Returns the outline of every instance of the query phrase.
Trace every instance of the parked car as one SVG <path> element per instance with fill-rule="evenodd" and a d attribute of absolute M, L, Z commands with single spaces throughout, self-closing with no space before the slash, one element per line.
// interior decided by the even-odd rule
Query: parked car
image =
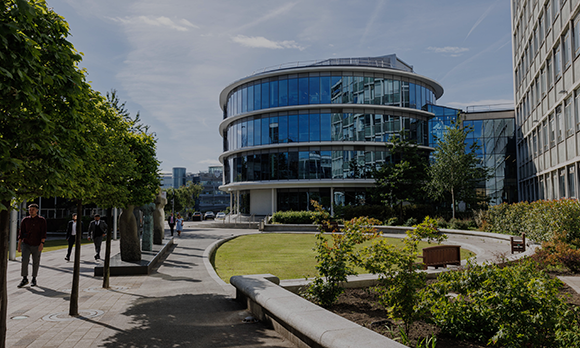
<path fill-rule="evenodd" d="M 211 211 L 207 211 L 204 216 L 204 218 L 205 220 L 210 219 L 215 219 L 215 214 Z"/>
<path fill-rule="evenodd" d="M 223 212 L 218 212 L 216 215 L 215 219 L 218 220 L 216 219 L 224 220 L 226 216 L 227 215 Z"/>
<path fill-rule="evenodd" d="M 202 216 L 201 212 L 194 212 L 192 217 L 192 221 L 201 221 L 203 220 L 203 216 Z"/>

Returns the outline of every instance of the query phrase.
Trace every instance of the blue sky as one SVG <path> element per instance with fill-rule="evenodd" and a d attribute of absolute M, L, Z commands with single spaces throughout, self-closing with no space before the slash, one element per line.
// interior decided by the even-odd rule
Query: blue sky
<path fill-rule="evenodd" d="M 371 57 L 393 54 L 414 67 L 416 73 L 431 78 L 443 85 L 445 92 L 436 104 L 465 109 L 469 106 L 513 103 L 512 51 L 509 1 L 493 0 L 397 0 L 310 0 L 288 1 L 266 0 L 140 0 L 47 0 L 48 5 L 68 21 L 72 35 L 69 39 L 84 56 L 81 67 L 86 68 L 93 88 L 103 93 L 115 89 L 132 114 L 139 112 L 144 123 L 148 124 L 159 140 L 157 153 L 163 171 L 170 171 L 172 167 L 186 167 L 189 172 L 206 171 L 209 165 L 219 164 L 218 158 L 222 151 L 222 139 L 217 129 L 223 116 L 218 101 L 220 91 L 231 83 L 260 69 L 284 63 L 347 57 Z"/>

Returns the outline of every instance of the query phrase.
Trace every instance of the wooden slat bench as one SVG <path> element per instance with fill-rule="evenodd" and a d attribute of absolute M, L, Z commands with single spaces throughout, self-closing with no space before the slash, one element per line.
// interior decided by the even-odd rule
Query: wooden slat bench
<path fill-rule="evenodd" d="M 429 266 L 432 266 L 436 268 L 440 267 L 446 267 L 446 265 L 461 265 L 460 252 L 460 246 L 456 245 L 437 245 L 439 246 L 428 247 L 423 249 L 423 256 L 418 256 L 423 259 L 424 270 Z"/>
<path fill-rule="evenodd" d="M 526 247 L 525 232 L 524 234 L 523 232 L 521 237 L 510 237 L 511 251 L 512 255 L 515 251 L 520 252 L 525 252 Z"/>

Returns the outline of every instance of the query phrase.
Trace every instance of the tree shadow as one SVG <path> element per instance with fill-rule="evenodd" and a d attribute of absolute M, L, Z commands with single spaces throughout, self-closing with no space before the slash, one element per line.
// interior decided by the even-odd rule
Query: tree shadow
<path fill-rule="evenodd" d="M 294 347 L 262 323 L 243 323 L 243 319 L 252 314 L 245 310 L 241 304 L 225 296 L 209 294 L 202 294 L 198 295 L 189 294 L 184 295 L 139 299 L 123 314 L 130 317 L 132 328 L 118 332 L 101 342 L 101 347 L 245 347 Z"/>

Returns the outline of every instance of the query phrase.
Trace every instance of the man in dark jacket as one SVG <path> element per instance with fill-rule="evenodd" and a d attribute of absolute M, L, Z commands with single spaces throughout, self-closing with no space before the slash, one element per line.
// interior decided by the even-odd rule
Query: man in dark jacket
<path fill-rule="evenodd" d="M 72 220 L 69 221 L 68 224 L 66 232 L 66 238 L 68 242 L 68 248 L 67 253 L 65 259 L 66 261 L 70 261 L 70 257 L 73 245 L 74 245 L 76 241 L 77 223 L 77 214 L 73 214 L 72 216 Z M 82 232 L 82 221 L 81 223 L 81 234 Z"/>
<path fill-rule="evenodd" d="M 170 213 L 170 216 L 168 218 L 168 222 L 170 229 L 171 236 L 173 236 L 175 224 L 176 224 L 176 220 L 173 214 L 174 213 Z"/>
<path fill-rule="evenodd" d="M 99 213 L 94 215 L 94 220 L 90 222 L 89 229 L 89 239 L 92 239 L 95 247 L 95 251 L 96 253 L 94 257 L 96 261 L 100 259 L 100 253 L 101 249 L 102 239 L 105 235 L 107 230 L 107 225 L 105 221 L 100 221 L 100 217 Z"/>
<path fill-rule="evenodd" d="M 38 205 L 33 203 L 28 206 L 29 213 L 30 215 L 24 218 L 21 223 L 18 239 L 18 251 L 22 253 L 21 275 L 23 278 L 21 282 L 18 286 L 20 288 L 28 284 L 28 268 L 30 256 L 32 255 L 32 277 L 31 286 L 36 286 L 37 282 L 36 278 L 38 273 L 40 262 L 40 258 L 47 235 L 47 227 L 46 220 L 37 214 L 39 210 Z"/>

